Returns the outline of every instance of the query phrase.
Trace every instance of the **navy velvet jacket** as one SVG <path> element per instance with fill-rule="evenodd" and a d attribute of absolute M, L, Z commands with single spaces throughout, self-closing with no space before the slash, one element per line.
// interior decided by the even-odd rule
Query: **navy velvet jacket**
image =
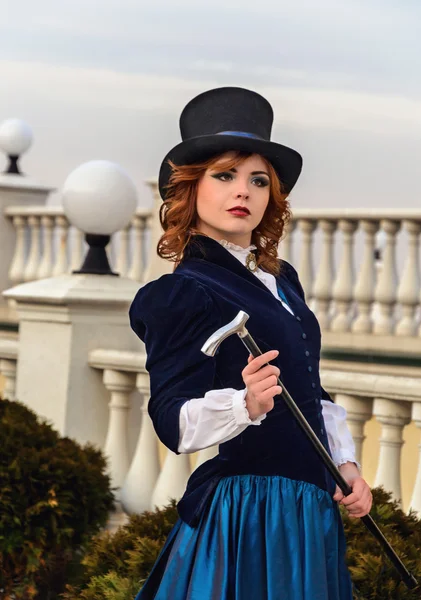
<path fill-rule="evenodd" d="M 178 453 L 180 408 L 189 399 L 203 397 L 208 390 L 227 388 L 241 389 L 245 386 L 240 373 L 247 364 L 248 352 L 236 335 L 223 342 L 214 358 L 207 357 L 201 351 L 202 345 L 215 330 L 229 322 L 242 310 L 249 314 L 247 328 L 263 352 L 273 349 L 279 350 L 279 355 L 273 363 L 280 368 L 282 381 L 327 449 L 328 445 L 322 414 L 321 399 L 331 399 L 320 386 L 319 369 L 321 336 L 318 321 L 305 302 L 303 290 L 295 270 L 289 263 L 282 261 L 281 272 L 277 279 L 294 313 L 290 314 L 263 284 L 218 242 L 205 236 L 196 236 L 188 247 L 183 260 L 175 271 L 143 286 L 137 294 L 130 308 L 131 327 L 145 344 L 147 355 L 146 367 L 150 375 L 151 391 L 149 410 L 158 438 L 173 452 Z M 274 407 L 259 427 L 250 427 L 233 439 L 220 445 L 218 455 L 200 466 L 190 477 L 185 494 L 178 505 L 179 516 L 192 526 L 196 524 L 221 477 L 237 474 L 278 475 L 311 483 L 333 494 L 335 486 L 332 479 L 279 396 Z"/>

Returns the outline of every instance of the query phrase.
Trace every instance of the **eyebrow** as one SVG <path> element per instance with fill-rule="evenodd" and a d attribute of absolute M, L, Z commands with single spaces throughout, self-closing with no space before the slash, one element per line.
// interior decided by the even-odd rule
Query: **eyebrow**
<path fill-rule="evenodd" d="M 255 171 L 251 172 L 251 175 L 256 175 L 263 174 L 269 177 L 269 174 L 265 171 Z M 236 173 L 237 171 L 238 170 L 234 167 L 230 169 L 230 171 Z"/>

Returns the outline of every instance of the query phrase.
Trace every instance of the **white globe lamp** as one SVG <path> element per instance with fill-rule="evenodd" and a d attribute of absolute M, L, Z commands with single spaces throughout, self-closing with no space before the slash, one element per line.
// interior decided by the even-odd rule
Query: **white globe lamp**
<path fill-rule="evenodd" d="M 9 119 L 0 124 L 0 150 L 7 155 L 9 159 L 9 163 L 5 171 L 6 174 L 13 174 L 22 175 L 18 163 L 20 156 L 28 150 L 32 144 L 33 136 L 31 128 L 23 121 L 19 119 Z"/>
<path fill-rule="evenodd" d="M 113 233 L 122 229 L 128 225 L 137 207 L 137 191 L 134 183 L 125 170 L 113 162 L 100 160 L 85 163 L 76 168 L 67 178 L 63 186 L 62 197 L 64 212 L 71 223 L 85 233 L 85 239 L 90 247 L 80 270 L 73 272 L 82 273 L 118 275 L 111 270 L 105 249 Z"/>

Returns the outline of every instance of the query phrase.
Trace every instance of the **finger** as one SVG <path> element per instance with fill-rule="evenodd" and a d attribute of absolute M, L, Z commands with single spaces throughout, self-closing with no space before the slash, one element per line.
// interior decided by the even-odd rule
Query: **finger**
<path fill-rule="evenodd" d="M 371 498 L 371 494 L 369 493 L 364 493 L 363 495 L 358 501 L 347 506 L 346 507 L 347 510 L 353 512 L 359 512 L 362 510 L 366 510 L 371 508 L 372 499 Z"/>
<path fill-rule="evenodd" d="M 246 368 L 250 373 L 256 372 L 262 367 L 272 360 L 273 360 L 278 356 L 279 352 L 278 350 L 273 350 L 268 352 L 267 352 L 258 357 L 251 360 Z"/>
<path fill-rule="evenodd" d="M 365 489 L 369 490 L 369 487 L 363 478 L 359 478 L 354 480 L 351 484 L 352 489 L 352 493 L 346 496 L 342 501 L 343 505 L 347 506 L 359 501 Z"/>
<path fill-rule="evenodd" d="M 244 368 L 243 376 L 247 381 L 247 385 L 258 383 L 266 379 L 271 377 L 275 377 L 275 385 L 280 372 L 278 368 L 272 365 L 268 365 L 263 367 L 255 373 L 250 374 L 248 371 L 248 367 Z"/>
<path fill-rule="evenodd" d="M 258 397 L 265 392 L 270 389 L 274 387 L 280 387 L 277 382 L 277 378 L 274 376 L 272 376 L 267 378 L 260 382 L 254 384 L 252 388 L 252 392 L 254 396 Z"/>
<path fill-rule="evenodd" d="M 358 512 L 369 507 L 371 508 L 372 498 L 371 492 L 369 486 L 367 485 L 361 493 L 359 492 L 346 497 L 341 503 L 346 507 L 348 511 Z M 354 494 L 356 499 L 353 501 L 352 497 Z"/>
<path fill-rule="evenodd" d="M 342 491 L 339 487 L 340 486 L 336 486 L 335 495 L 334 493 L 333 499 L 337 502 L 338 502 L 344 498 L 344 495 Z"/>
<path fill-rule="evenodd" d="M 260 394 L 259 397 L 259 404 L 262 404 L 270 402 L 277 395 L 278 395 L 282 393 L 282 388 L 279 386 L 273 386 Z"/>

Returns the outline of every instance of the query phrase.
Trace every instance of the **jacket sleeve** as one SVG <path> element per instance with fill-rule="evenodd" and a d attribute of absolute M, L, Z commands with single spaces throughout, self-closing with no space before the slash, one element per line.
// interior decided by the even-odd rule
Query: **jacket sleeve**
<path fill-rule="evenodd" d="M 294 287 L 301 298 L 305 303 L 305 293 L 303 288 L 299 280 L 298 274 L 295 268 L 291 264 L 286 261 L 282 260 L 281 263 L 281 267 L 285 275 Z M 334 402 L 328 392 L 321 386 L 321 391 L 322 399 L 327 401 Z"/>
<path fill-rule="evenodd" d="M 204 397 L 207 391 L 214 389 L 215 359 L 202 353 L 201 348 L 207 338 L 221 326 L 221 317 L 207 290 L 191 277 L 174 273 L 165 275 L 141 288 L 134 299 L 129 312 L 131 328 L 145 344 L 147 357 L 146 366 L 150 376 L 151 395 L 148 410 L 158 437 L 170 450 L 178 454 L 180 432 L 179 427 L 181 406 L 190 399 Z"/>

